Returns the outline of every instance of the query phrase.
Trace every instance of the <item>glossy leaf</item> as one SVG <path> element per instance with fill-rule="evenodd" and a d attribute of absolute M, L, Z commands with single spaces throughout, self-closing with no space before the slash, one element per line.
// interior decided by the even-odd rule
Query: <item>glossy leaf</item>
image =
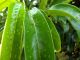
<path fill-rule="evenodd" d="M 47 22 L 48 22 L 48 26 L 49 25 L 52 36 L 54 44 L 55 50 L 55 52 L 60 52 L 61 50 L 61 42 L 59 34 L 54 24 L 51 20 L 52 19 L 49 19 L 47 15 L 43 12 Z"/>
<path fill-rule="evenodd" d="M 28 12 L 26 16 L 26 18 L 24 22 L 25 26 L 24 24 L 25 28 L 24 31 L 25 33 L 24 34 L 25 38 L 24 36 L 25 39 L 24 44 L 25 56 L 25 60 L 55 60 L 55 59 L 54 55 L 55 57 L 54 50 L 53 42 L 52 38 L 49 25 L 48 24 L 45 17 L 41 12 L 39 9 L 35 8 L 34 8 Z"/>
<path fill-rule="evenodd" d="M 22 43 L 23 31 L 23 27 L 24 13 L 24 6 L 20 3 L 13 3 L 9 6 L 8 10 L 8 14 L 4 29 L 2 37 L 1 46 L 1 56 L 0 60 L 20 60 L 21 56 L 22 47 Z"/>
<path fill-rule="evenodd" d="M 80 11 L 77 7 L 67 4 L 57 4 L 55 5 L 54 5 L 47 11 L 49 15 L 56 16 L 65 16 L 69 19 L 68 20 L 76 31 L 78 35 L 79 39 L 80 42 Z"/>

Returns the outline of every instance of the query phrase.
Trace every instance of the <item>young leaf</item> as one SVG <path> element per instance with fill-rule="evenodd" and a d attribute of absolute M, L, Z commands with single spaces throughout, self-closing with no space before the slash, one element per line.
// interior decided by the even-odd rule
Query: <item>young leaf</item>
<path fill-rule="evenodd" d="M 0 0 L 0 11 L 1 11 L 5 8 L 9 6 L 9 4 L 16 1 L 17 0 Z"/>
<path fill-rule="evenodd" d="M 22 47 L 22 43 L 23 31 L 23 27 L 24 13 L 24 6 L 20 3 L 13 3 L 9 6 L 8 10 L 8 14 L 4 29 L 2 37 L 1 46 L 1 56 L 0 60 L 20 60 L 21 56 Z"/>
<path fill-rule="evenodd" d="M 47 11 L 49 15 L 56 16 L 66 16 L 67 17 L 69 22 L 71 23 L 73 27 L 76 31 L 78 35 L 79 39 L 80 42 L 80 11 L 77 7 L 67 4 L 57 4 L 55 5 L 54 5 Z"/>
<path fill-rule="evenodd" d="M 46 19 L 39 9 L 35 8 L 31 9 L 33 10 L 30 10 L 26 16 L 26 18 L 24 22 L 25 25 L 23 26 L 25 26 L 24 31 L 25 32 L 24 34 L 25 38 L 24 36 L 25 39 L 24 44 L 25 57 L 25 60 L 55 60 L 55 59 L 54 55 L 55 57 L 53 42 L 50 30 L 50 28 L 46 20 Z"/>
<path fill-rule="evenodd" d="M 0 59 L 1 57 L 1 43 L 0 45 Z"/>
<path fill-rule="evenodd" d="M 0 0 L 0 4 L 5 1 L 6 0 Z"/>
<path fill-rule="evenodd" d="M 50 29 L 52 36 L 54 44 L 55 50 L 55 52 L 60 52 L 61 50 L 61 42 L 59 34 L 57 31 L 57 30 L 54 24 L 47 16 L 44 12 L 43 12 L 47 22 L 50 28 Z"/>

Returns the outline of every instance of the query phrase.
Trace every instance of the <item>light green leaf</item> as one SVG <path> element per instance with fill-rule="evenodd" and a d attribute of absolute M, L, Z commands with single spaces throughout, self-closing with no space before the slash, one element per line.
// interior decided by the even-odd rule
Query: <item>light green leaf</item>
<path fill-rule="evenodd" d="M 24 22 L 25 26 L 24 24 L 25 27 L 24 31 L 25 33 L 24 34 L 25 38 L 24 36 L 25 39 L 24 44 L 25 56 L 25 60 L 55 60 L 55 56 L 53 42 L 51 34 L 49 25 L 48 24 L 44 15 L 42 14 L 44 13 L 40 13 L 42 12 L 38 9 L 36 8 L 32 8 L 34 9 L 30 10 L 26 16 L 26 18 Z"/>
<path fill-rule="evenodd" d="M 23 31 L 23 27 L 24 13 L 24 6 L 20 3 L 13 3 L 9 6 L 8 10 L 8 14 L 4 29 L 2 37 L 1 46 L 1 56 L 0 60 L 20 60 L 21 56 L 22 47 L 22 43 Z"/>
<path fill-rule="evenodd" d="M 1 43 L 0 45 L 0 59 L 1 57 Z"/>
<path fill-rule="evenodd" d="M 80 42 L 80 11 L 77 7 L 67 4 L 57 4 L 55 5 L 54 5 L 47 11 L 49 15 L 56 16 L 65 16 L 69 19 L 68 20 L 76 31 L 78 35 L 79 39 Z"/>
<path fill-rule="evenodd" d="M 0 11 L 1 11 L 5 8 L 9 6 L 10 3 L 15 2 L 17 1 L 15 0 L 0 0 Z"/>

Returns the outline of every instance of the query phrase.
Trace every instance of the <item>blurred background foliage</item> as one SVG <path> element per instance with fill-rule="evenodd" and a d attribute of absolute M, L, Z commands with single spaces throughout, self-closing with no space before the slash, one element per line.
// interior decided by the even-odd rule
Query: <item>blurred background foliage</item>
<path fill-rule="evenodd" d="M 53 22 L 55 25 L 57 29 L 58 30 L 61 37 L 62 43 L 62 48 L 61 52 L 55 54 L 58 56 L 56 56 L 57 58 L 57 60 L 80 60 L 80 43 L 78 42 L 77 35 L 75 31 L 72 26 L 71 26 L 67 20 L 67 18 L 62 16 L 58 16 L 56 17 L 52 17 L 50 18 L 54 21 Z M 2 31 L 3 33 L 4 25 L 6 20 L 7 14 L 7 8 L 5 9 L 1 12 L 0 13 L 0 42 L 1 44 Z M 38 7 L 39 3 L 39 1 L 39 0 L 38 1 L 38 2 L 36 2 L 33 0 L 27 1 L 29 0 L 25 0 L 26 5 L 29 9 L 34 6 Z M 69 3 L 70 4 L 74 5 L 80 8 L 80 0 L 74 0 Z M 47 7 L 48 6 L 49 7 L 53 4 L 51 3 L 52 1 L 52 0 L 49 0 L 48 3 Z M 24 54 L 22 54 L 22 57 L 24 57 Z M 21 59 L 24 60 L 24 58 Z"/>

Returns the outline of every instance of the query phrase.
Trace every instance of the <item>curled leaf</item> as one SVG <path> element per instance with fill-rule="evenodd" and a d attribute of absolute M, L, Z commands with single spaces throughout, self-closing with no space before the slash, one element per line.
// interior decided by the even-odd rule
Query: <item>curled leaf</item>
<path fill-rule="evenodd" d="M 68 20 L 76 31 L 79 38 L 79 42 L 80 40 L 80 11 L 77 7 L 67 4 L 57 4 L 55 5 L 54 5 L 47 11 L 49 15 L 56 16 L 65 16 L 69 19 Z"/>

